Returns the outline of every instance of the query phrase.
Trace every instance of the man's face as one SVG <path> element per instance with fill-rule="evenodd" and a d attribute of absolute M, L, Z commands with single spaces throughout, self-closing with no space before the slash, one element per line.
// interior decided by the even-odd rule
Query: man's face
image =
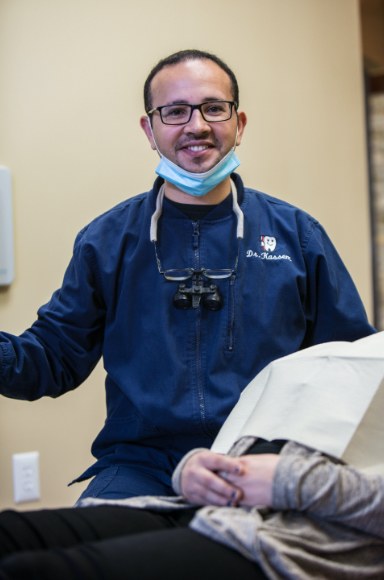
<path fill-rule="evenodd" d="M 147 136 L 153 149 L 157 147 L 164 156 L 186 170 L 199 173 L 209 170 L 228 153 L 235 144 L 240 144 L 246 120 L 245 114 L 233 112 L 231 119 L 227 121 L 211 123 L 205 121 L 198 110 L 194 110 L 190 121 L 184 125 L 166 125 L 162 123 L 159 113 L 155 112 L 152 116 L 152 134 L 147 117 L 141 117 L 141 125 Z M 184 62 L 163 68 L 154 78 L 151 84 L 152 104 L 153 108 L 178 103 L 199 104 L 205 101 L 216 100 L 233 100 L 230 80 L 227 74 L 215 63 L 209 60 L 189 60 Z M 236 130 L 238 126 L 238 131 L 236 139 Z"/>

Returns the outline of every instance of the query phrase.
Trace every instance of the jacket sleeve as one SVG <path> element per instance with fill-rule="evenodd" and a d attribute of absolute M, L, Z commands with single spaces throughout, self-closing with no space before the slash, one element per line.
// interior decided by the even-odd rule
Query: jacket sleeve
<path fill-rule="evenodd" d="M 335 463 L 318 452 L 313 452 L 301 446 L 294 446 L 294 452 L 290 452 L 293 444 L 289 444 L 285 448 L 277 467 L 273 484 L 273 510 L 294 510 L 306 513 L 326 521 L 338 523 L 376 536 L 384 540 L 384 478 L 378 475 L 365 475 L 361 472 L 347 465 Z"/>
<path fill-rule="evenodd" d="M 56 397 L 78 386 L 91 372 L 99 360 L 101 353 L 105 310 L 97 289 L 97 282 L 91 254 L 83 240 L 84 229 L 76 239 L 73 256 L 65 274 L 61 289 L 54 293 L 49 303 L 39 309 L 37 321 L 19 337 L 6 333 L 0 333 L 0 393 L 8 397 L 29 400 L 34 400 L 46 395 Z"/>
<path fill-rule="evenodd" d="M 316 221 L 304 243 L 303 253 L 307 271 L 307 286 L 305 296 L 305 309 L 308 326 L 304 347 L 324 342 L 341 340 L 352 341 L 374 333 L 375 329 L 369 324 L 364 306 L 354 283 L 335 247 L 322 226 Z"/>

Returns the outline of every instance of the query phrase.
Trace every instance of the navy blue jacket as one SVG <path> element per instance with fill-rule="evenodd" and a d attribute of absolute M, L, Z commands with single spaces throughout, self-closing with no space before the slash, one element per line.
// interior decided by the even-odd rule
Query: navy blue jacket
<path fill-rule="evenodd" d="M 225 306 L 215 313 L 202 307 L 179 311 L 171 302 L 179 284 L 165 280 L 158 270 L 154 246 L 149 237 L 150 222 L 161 180 L 156 181 L 153 190 L 129 199 L 94 220 L 79 233 L 62 286 L 38 312 L 38 320 L 19 337 L 0 333 L 0 393 L 10 397 L 32 400 L 46 395 L 56 397 L 76 387 L 86 379 L 102 356 L 106 372 L 107 420 L 91 449 L 98 461 L 83 477 L 88 477 L 111 463 L 128 462 L 142 445 L 176 452 L 174 462 L 193 446 L 209 445 L 247 383 L 270 361 L 316 343 L 334 340 L 355 340 L 373 332 L 355 287 L 339 256 L 320 224 L 306 213 L 287 203 L 243 186 L 240 178 L 234 174 L 241 208 L 245 216 L 245 234 L 239 248 L 239 262 L 236 276 L 218 282 Z M 158 248 L 163 269 L 195 267 L 233 268 L 237 254 L 236 221 L 230 196 L 196 223 L 166 199 L 158 226 Z"/>

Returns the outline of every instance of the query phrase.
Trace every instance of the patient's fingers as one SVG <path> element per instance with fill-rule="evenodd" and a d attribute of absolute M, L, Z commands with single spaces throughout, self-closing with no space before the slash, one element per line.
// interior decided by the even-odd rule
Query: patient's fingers
<path fill-rule="evenodd" d="M 218 454 L 208 451 L 202 451 L 191 456 L 184 467 L 181 476 L 181 486 L 183 495 L 192 503 L 199 505 L 205 505 L 209 504 L 218 505 L 236 505 L 241 496 L 240 490 L 234 485 L 225 480 L 225 474 L 229 473 L 236 474 L 240 474 L 242 469 L 241 464 L 238 459 Z"/>
<path fill-rule="evenodd" d="M 216 505 L 220 506 L 231 505 L 237 505 L 241 496 L 240 490 L 226 483 L 222 486 L 223 482 L 220 477 L 216 476 L 215 478 L 209 481 L 206 485 L 202 484 L 195 484 L 191 483 L 187 485 L 183 495 L 192 503 L 196 505 Z"/>
<path fill-rule="evenodd" d="M 272 503 L 272 489 L 273 481 L 278 464 L 280 460 L 280 456 L 276 454 L 263 454 L 261 455 L 245 455 L 240 458 L 243 468 L 242 473 L 238 476 L 233 473 L 227 475 L 228 480 L 231 484 L 240 488 L 243 493 L 238 505 L 255 507 L 260 506 L 270 506 Z"/>

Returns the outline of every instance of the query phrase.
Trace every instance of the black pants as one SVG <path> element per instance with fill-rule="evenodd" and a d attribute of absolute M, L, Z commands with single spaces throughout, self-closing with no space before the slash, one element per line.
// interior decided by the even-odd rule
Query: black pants
<path fill-rule="evenodd" d="M 149 580 L 211 580 L 216 577 L 224 580 L 238 578 L 245 580 L 258 580 L 267 578 L 257 565 L 249 561 L 236 552 L 195 532 L 187 527 L 194 510 L 186 510 L 163 514 L 116 506 L 82 507 L 27 512 L 7 511 L 0 513 L 0 580 Z"/>

